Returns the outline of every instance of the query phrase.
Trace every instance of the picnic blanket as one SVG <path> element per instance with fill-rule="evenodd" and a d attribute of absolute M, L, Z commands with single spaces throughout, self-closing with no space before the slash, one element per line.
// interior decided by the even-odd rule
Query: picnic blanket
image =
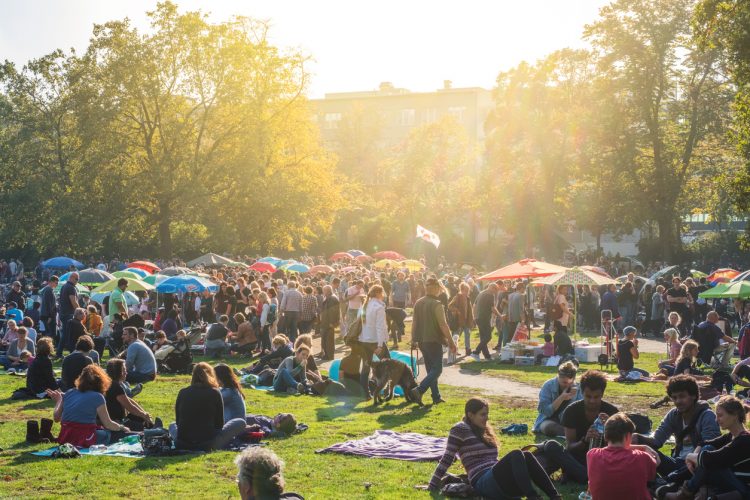
<path fill-rule="evenodd" d="M 331 452 L 375 458 L 383 458 L 410 461 L 438 461 L 445 451 L 447 443 L 447 437 L 432 437 L 417 433 L 403 433 L 387 430 L 376 430 L 374 434 L 363 439 L 346 441 L 342 443 L 337 443 L 324 449 L 316 450 L 316 453 Z"/>
<path fill-rule="evenodd" d="M 140 458 L 144 457 L 142 448 L 140 443 L 128 444 L 118 442 L 108 446 L 106 451 L 92 453 L 89 448 L 85 448 L 77 450 L 83 455 L 98 456 L 110 456 L 132 458 Z M 48 449 L 36 451 L 31 453 L 32 455 L 51 458 L 54 452 L 58 447 L 54 446 Z"/>

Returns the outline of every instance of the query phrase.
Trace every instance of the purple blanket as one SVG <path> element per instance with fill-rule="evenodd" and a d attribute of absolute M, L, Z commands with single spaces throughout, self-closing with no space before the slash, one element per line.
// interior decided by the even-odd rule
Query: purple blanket
<path fill-rule="evenodd" d="M 410 461 L 439 461 L 447 446 L 447 437 L 433 437 L 415 433 L 403 433 L 387 430 L 377 430 L 374 434 L 365 438 L 338 443 L 324 449 L 315 451 L 318 453 L 331 452 L 377 458 L 383 458 Z"/>

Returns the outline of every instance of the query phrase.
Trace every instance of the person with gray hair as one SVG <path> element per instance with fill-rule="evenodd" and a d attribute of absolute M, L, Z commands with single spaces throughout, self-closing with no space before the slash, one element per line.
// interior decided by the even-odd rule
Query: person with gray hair
<path fill-rule="evenodd" d="M 338 297 L 334 294 L 332 285 L 324 285 L 323 290 L 324 300 L 322 305 L 320 317 L 321 339 L 321 359 L 328 360 L 333 360 L 335 352 L 335 335 L 334 331 L 336 327 L 340 322 L 340 303 Z"/>
<path fill-rule="evenodd" d="M 284 493 L 285 482 L 283 476 L 284 463 L 271 449 L 260 447 L 249 447 L 236 457 L 235 463 L 238 467 L 238 475 L 237 480 L 239 492 L 242 500 L 273 500 L 278 499 L 305 500 L 302 496 L 295 493 Z"/>

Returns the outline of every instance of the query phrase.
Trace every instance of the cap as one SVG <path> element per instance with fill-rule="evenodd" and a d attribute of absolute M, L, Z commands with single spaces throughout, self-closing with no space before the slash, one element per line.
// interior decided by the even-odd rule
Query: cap
<path fill-rule="evenodd" d="M 637 333 L 637 329 L 635 327 L 631 326 L 626 326 L 623 330 L 623 334 L 627 336 L 627 335 L 631 334 L 635 334 Z"/>

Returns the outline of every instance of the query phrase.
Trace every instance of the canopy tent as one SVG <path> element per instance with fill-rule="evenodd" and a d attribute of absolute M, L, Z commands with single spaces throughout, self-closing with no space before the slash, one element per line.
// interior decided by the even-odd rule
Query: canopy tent
<path fill-rule="evenodd" d="M 100 283 L 108 281 L 115 277 L 110 273 L 93 268 L 88 268 L 80 271 L 77 271 L 79 276 L 79 284 L 86 285 L 91 285 L 95 286 Z M 72 272 L 68 272 L 60 276 L 59 281 L 64 282 L 68 280 L 68 278 Z"/>
<path fill-rule="evenodd" d="M 133 273 L 137 275 L 142 279 L 150 275 L 150 273 L 144 270 L 139 268 L 132 267 L 130 268 L 126 268 L 124 271 Z"/>
<path fill-rule="evenodd" d="M 192 268 L 193 267 L 201 266 L 206 267 L 247 267 L 244 263 L 238 262 L 214 253 L 208 253 L 197 258 L 187 262 L 187 266 Z"/>
<path fill-rule="evenodd" d="M 335 271 L 331 266 L 325 265 L 317 265 L 315 266 L 314 266 L 309 269 L 309 273 L 313 274 L 322 273 L 327 274 L 332 273 Z"/>
<path fill-rule="evenodd" d="M 750 298 L 750 281 L 741 281 L 737 282 L 727 283 L 720 284 L 706 291 L 699 294 L 699 298 L 709 299 L 722 298 L 736 298 L 745 299 Z"/>
<path fill-rule="evenodd" d="M 379 259 L 404 260 L 407 258 L 397 252 L 393 251 L 381 251 L 373 254 L 372 257 Z"/>
<path fill-rule="evenodd" d="M 193 275 L 180 275 L 173 276 L 163 281 L 155 288 L 158 293 L 201 292 L 206 289 L 212 292 L 218 291 L 218 285 L 204 278 Z"/>
<path fill-rule="evenodd" d="M 523 259 L 519 261 L 484 275 L 478 278 L 480 280 L 494 280 L 543 277 L 561 273 L 567 270 L 567 268 L 553 264 L 533 259 Z"/>
<path fill-rule="evenodd" d="M 151 262 L 142 260 L 139 260 L 128 263 L 126 267 L 131 268 L 137 268 L 142 269 L 150 273 L 155 273 L 160 272 L 161 268 L 155 264 Z"/>
<path fill-rule="evenodd" d="M 331 256 L 329 260 L 333 261 L 344 260 L 353 260 L 354 257 L 348 253 L 344 252 L 337 252 Z"/>
<path fill-rule="evenodd" d="M 140 302 L 139 298 L 133 293 L 127 290 L 124 295 L 127 306 L 133 306 L 139 304 Z M 111 295 L 112 292 L 103 292 L 99 293 L 91 294 L 90 299 L 98 303 L 102 304 L 105 298 Z"/>
<path fill-rule="evenodd" d="M 567 270 L 560 273 L 537 279 L 532 282 L 536 284 L 555 286 L 561 285 L 572 286 L 584 285 L 595 286 L 614 284 L 618 282 L 613 279 L 592 271 L 575 267 Z M 573 294 L 574 300 L 574 308 L 573 319 L 577 318 L 577 294 L 575 290 Z M 577 322 L 574 322 L 574 329 L 573 334 L 577 334 Z"/>
<path fill-rule="evenodd" d="M 46 268 L 63 269 L 68 269 L 72 266 L 78 269 L 81 269 L 85 267 L 82 263 L 74 259 L 62 256 L 54 257 L 42 262 L 42 266 Z"/>
<path fill-rule="evenodd" d="M 159 272 L 162 274 L 168 276 L 175 276 L 179 275 L 190 274 L 194 272 L 188 268 L 182 267 L 174 266 L 170 267 L 164 269 Z"/>
<path fill-rule="evenodd" d="M 142 276 L 136 273 L 129 271 L 121 270 L 123 271 L 116 271 L 112 273 L 114 277 L 119 278 L 125 278 L 129 280 L 133 279 L 137 280 L 141 280 Z"/>
<path fill-rule="evenodd" d="M 154 286 L 138 279 L 132 279 L 128 278 L 128 290 L 133 292 L 138 291 L 150 291 L 154 290 Z M 118 285 L 119 277 L 114 279 L 100 285 L 91 292 L 93 293 L 112 292 Z"/>
<path fill-rule="evenodd" d="M 277 268 L 273 263 L 269 262 L 264 262 L 258 261 L 251 265 L 248 269 L 264 273 L 273 273 Z"/>

